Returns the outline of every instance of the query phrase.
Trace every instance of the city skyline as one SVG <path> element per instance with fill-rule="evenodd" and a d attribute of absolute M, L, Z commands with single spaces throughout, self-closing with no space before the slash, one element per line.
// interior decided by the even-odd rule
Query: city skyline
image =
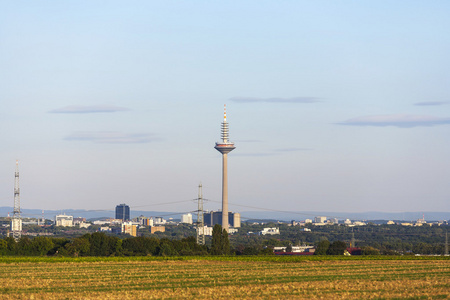
<path fill-rule="evenodd" d="M 238 212 L 250 207 L 295 211 L 395 212 L 408 211 L 450 211 L 450 138 L 450 72 L 448 56 L 450 45 L 448 10 L 450 3 L 443 1 L 428 3 L 417 1 L 400 2 L 380 1 L 374 3 L 289 1 L 281 3 L 253 1 L 242 3 L 174 3 L 138 1 L 132 3 L 87 1 L 72 4 L 42 1 L 28 1 L 24 3 L 4 2 L 0 14 L 0 127 L 0 206 L 14 206 L 14 161 L 20 161 L 21 207 L 29 209 L 113 209 L 119 203 L 151 210 L 194 211 L 198 184 L 202 181 L 206 210 L 219 210 L 221 197 L 221 156 L 211 145 L 219 136 L 222 107 L 226 102 L 234 141 L 240 150 L 229 154 L 229 210 Z"/>

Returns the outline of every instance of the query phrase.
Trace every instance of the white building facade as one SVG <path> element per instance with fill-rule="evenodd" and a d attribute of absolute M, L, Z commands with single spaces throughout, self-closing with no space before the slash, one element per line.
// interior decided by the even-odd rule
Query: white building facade
<path fill-rule="evenodd" d="M 190 213 L 186 214 L 183 214 L 181 217 L 181 223 L 191 224 L 193 223 L 192 214 Z"/>
<path fill-rule="evenodd" d="M 56 226 L 71 227 L 73 226 L 73 216 L 63 215 L 56 215 L 55 218 L 55 222 Z"/>
<path fill-rule="evenodd" d="M 265 228 L 259 233 L 262 235 L 267 235 L 267 234 L 271 235 L 280 234 L 279 228 Z"/>
<path fill-rule="evenodd" d="M 319 216 L 314 218 L 314 223 L 325 223 L 327 219 L 327 217 L 323 216 Z"/>

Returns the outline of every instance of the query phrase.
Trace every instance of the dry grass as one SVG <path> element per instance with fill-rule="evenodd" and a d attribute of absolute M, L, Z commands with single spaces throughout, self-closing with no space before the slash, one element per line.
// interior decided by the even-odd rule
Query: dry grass
<path fill-rule="evenodd" d="M 245 261 L 233 260 L 223 261 L 207 259 L 195 259 L 191 260 L 93 261 L 34 262 L 0 263 L 0 299 L 146 299 L 177 298 L 213 299 L 246 298 L 263 299 L 292 298 L 297 299 L 312 298 L 345 299 L 383 298 L 446 299 L 450 293 L 450 260 L 374 260 L 312 261 L 306 260 L 293 262 L 265 261 Z"/>

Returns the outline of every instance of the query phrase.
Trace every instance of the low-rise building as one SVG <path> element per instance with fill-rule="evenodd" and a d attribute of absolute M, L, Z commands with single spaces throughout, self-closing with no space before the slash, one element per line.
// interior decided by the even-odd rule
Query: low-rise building
<path fill-rule="evenodd" d="M 152 234 L 156 232 L 165 232 L 165 226 L 151 226 L 150 229 L 150 231 Z"/>
<path fill-rule="evenodd" d="M 78 225 L 78 224 L 86 222 L 86 218 L 80 217 L 76 217 L 78 218 L 73 218 L 73 225 Z"/>
<path fill-rule="evenodd" d="M 140 225 L 147 226 L 153 226 L 154 224 L 154 222 L 152 218 L 144 217 L 145 216 L 140 216 L 138 219 Z"/>
<path fill-rule="evenodd" d="M 128 234 L 135 237 L 137 236 L 137 225 L 135 225 L 131 222 L 123 222 L 122 225 L 122 233 Z"/>
<path fill-rule="evenodd" d="M 261 235 L 267 235 L 267 234 L 271 235 L 280 234 L 279 228 L 275 228 L 275 227 L 273 228 L 265 228 L 261 231 L 260 232 Z"/>
<path fill-rule="evenodd" d="M 313 246 L 292 246 L 292 253 L 296 253 L 311 252 L 311 253 L 315 251 L 315 247 Z M 275 252 L 286 252 L 287 247 L 274 247 L 273 250 Z"/>
<path fill-rule="evenodd" d="M 190 213 L 186 214 L 183 214 L 181 217 L 181 223 L 190 224 L 194 223 L 193 222 L 192 214 Z"/>
<path fill-rule="evenodd" d="M 153 223 L 156 225 L 162 225 L 166 224 L 167 221 L 163 218 L 161 217 L 155 217 Z"/>
<path fill-rule="evenodd" d="M 63 215 L 56 215 L 55 218 L 55 225 L 58 226 L 69 227 L 73 226 L 73 216 Z"/>
<path fill-rule="evenodd" d="M 314 218 L 314 223 L 325 223 L 327 219 L 327 217 L 325 216 L 319 216 Z"/>
<path fill-rule="evenodd" d="M 358 226 L 363 226 L 368 225 L 364 222 L 360 221 L 355 221 L 354 220 L 353 225 Z"/>
<path fill-rule="evenodd" d="M 85 222 L 81 223 L 78 224 L 80 228 L 87 228 L 91 226 L 91 224 L 89 223 L 83 223 Z"/>
<path fill-rule="evenodd" d="M 213 227 L 204 226 L 203 229 L 201 226 L 199 229 L 199 234 L 202 235 L 202 234 L 206 236 L 212 236 Z"/>
<path fill-rule="evenodd" d="M 238 228 L 230 228 L 229 227 L 228 234 L 233 234 L 238 232 Z"/>
<path fill-rule="evenodd" d="M 336 218 L 330 218 L 328 221 L 329 223 L 334 224 L 338 224 L 338 219 Z"/>

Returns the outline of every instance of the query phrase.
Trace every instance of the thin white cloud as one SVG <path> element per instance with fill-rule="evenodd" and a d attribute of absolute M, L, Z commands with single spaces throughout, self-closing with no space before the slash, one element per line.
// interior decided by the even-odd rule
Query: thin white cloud
<path fill-rule="evenodd" d="M 437 106 L 449 104 L 450 102 L 442 101 L 429 101 L 427 102 L 420 102 L 414 103 L 414 105 L 421 106 Z"/>
<path fill-rule="evenodd" d="M 130 110 L 128 108 L 120 107 L 112 105 L 98 105 L 90 106 L 72 105 L 49 111 L 49 113 L 54 113 L 75 114 L 97 113 L 108 113 L 122 111 L 126 111 Z"/>
<path fill-rule="evenodd" d="M 85 141 L 97 143 L 108 143 L 119 144 L 142 143 L 148 143 L 162 140 L 159 138 L 155 137 L 155 135 L 150 133 L 128 133 L 114 132 L 104 131 L 102 132 L 75 132 L 64 138 L 65 140 L 74 141 Z"/>
<path fill-rule="evenodd" d="M 281 152 L 293 152 L 304 151 L 308 151 L 312 149 L 306 148 L 280 148 L 282 149 L 277 149 L 274 151 Z"/>
<path fill-rule="evenodd" d="M 351 119 L 337 124 L 343 125 L 360 126 L 379 126 L 377 127 L 391 126 L 407 128 L 422 126 L 428 126 L 445 125 L 450 124 L 450 118 L 445 118 L 423 115 L 411 115 L 398 114 L 394 115 L 385 115 L 365 116 Z"/>
<path fill-rule="evenodd" d="M 231 100 L 231 101 L 239 103 L 314 103 L 319 102 L 318 98 L 314 97 L 305 97 L 283 98 L 278 97 L 268 98 L 262 98 L 242 97 L 234 97 L 229 99 Z"/>
<path fill-rule="evenodd" d="M 251 157 L 257 157 L 266 156 L 270 156 L 277 155 L 274 153 L 235 153 L 231 154 L 234 156 Z"/>
<path fill-rule="evenodd" d="M 246 140 L 235 140 L 235 142 L 240 143 L 259 143 L 263 142 L 262 140 L 250 139 Z"/>

